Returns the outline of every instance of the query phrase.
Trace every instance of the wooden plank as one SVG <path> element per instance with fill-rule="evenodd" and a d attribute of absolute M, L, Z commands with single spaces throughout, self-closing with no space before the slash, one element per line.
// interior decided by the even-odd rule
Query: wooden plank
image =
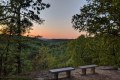
<path fill-rule="evenodd" d="M 81 69 L 88 68 L 97 67 L 97 65 L 88 65 L 84 66 L 80 66 Z"/>
<path fill-rule="evenodd" d="M 72 67 L 68 67 L 64 68 L 54 69 L 50 70 L 51 73 L 62 72 L 64 72 L 74 70 L 74 68 Z"/>

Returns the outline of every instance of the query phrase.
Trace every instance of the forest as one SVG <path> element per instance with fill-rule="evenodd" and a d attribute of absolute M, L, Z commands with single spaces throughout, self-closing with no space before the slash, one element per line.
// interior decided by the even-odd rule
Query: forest
<path fill-rule="evenodd" d="M 41 70 L 48 70 L 52 68 L 68 67 L 69 66 L 77 67 L 81 65 L 96 64 L 100 66 L 109 66 L 120 67 L 120 44 L 119 37 L 104 35 L 105 36 L 101 35 L 94 37 L 86 37 L 83 35 L 79 37 L 80 38 L 69 40 L 50 40 L 46 41 L 42 40 L 36 38 L 24 37 L 21 38 L 22 41 L 21 46 L 22 44 L 21 56 L 20 54 L 21 60 L 21 69 L 22 73 L 23 73 Z M 10 39 L 8 35 L 0 35 L 0 48 L 1 56 L 0 54 L 1 68 L 0 66 L 1 74 L 2 76 L 9 75 L 13 75 L 17 74 L 18 63 L 17 62 L 17 53 L 18 55 L 17 48 L 17 42 L 19 41 L 19 37 L 15 36 L 13 36 Z M 9 39 L 9 44 L 8 42 Z M 64 64 L 63 62 L 64 60 Z"/>
<path fill-rule="evenodd" d="M 1 0 L 0 3 L 0 27 L 1 25 L 0 34 L 0 79 L 4 79 L 7 75 L 8 77 L 13 75 L 17 76 L 24 73 L 28 73 L 37 71 L 53 69 L 54 68 L 68 67 L 69 66 L 76 67 L 84 65 L 95 64 L 99 66 L 109 66 L 120 67 L 120 16 L 119 18 L 120 12 L 120 1 L 118 0 L 88 0 L 87 4 L 83 6 L 80 10 L 80 14 L 76 14 L 72 16 L 71 22 L 73 26 L 73 28 L 81 32 L 82 31 L 87 31 L 85 32 L 89 34 L 84 35 L 80 35 L 78 38 L 74 39 L 55 39 L 43 40 L 36 37 L 24 36 L 25 33 L 29 33 L 31 29 L 34 22 L 40 24 L 44 22 L 44 20 L 40 18 L 39 14 L 43 10 L 50 7 L 50 3 L 43 3 L 42 0 L 5 0 Z M 21 78 L 20 80 L 25 80 Z M 16 77 L 15 80 L 17 80 Z"/>

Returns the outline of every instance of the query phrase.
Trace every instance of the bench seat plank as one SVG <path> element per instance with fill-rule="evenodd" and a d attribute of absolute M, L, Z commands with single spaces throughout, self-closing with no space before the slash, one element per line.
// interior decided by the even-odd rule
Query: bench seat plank
<path fill-rule="evenodd" d="M 92 68 L 93 67 L 97 67 L 97 65 L 87 65 L 85 66 L 80 66 L 81 69 Z"/>
<path fill-rule="evenodd" d="M 95 67 L 97 67 L 97 65 L 84 65 L 86 66 L 82 66 L 78 67 L 82 70 L 82 75 L 86 75 L 86 69 L 91 69 L 91 73 L 94 74 L 95 74 Z"/>
<path fill-rule="evenodd" d="M 62 68 L 49 70 L 49 72 L 53 73 L 54 75 L 55 80 L 58 80 L 58 74 L 61 72 L 66 72 L 67 77 L 70 78 L 71 74 L 71 71 L 76 69 L 72 68 L 73 67 L 65 67 L 67 68 Z"/>
<path fill-rule="evenodd" d="M 50 70 L 51 73 L 56 73 L 69 71 L 74 70 L 74 68 L 70 67 L 66 67 L 66 68 L 54 69 Z"/>

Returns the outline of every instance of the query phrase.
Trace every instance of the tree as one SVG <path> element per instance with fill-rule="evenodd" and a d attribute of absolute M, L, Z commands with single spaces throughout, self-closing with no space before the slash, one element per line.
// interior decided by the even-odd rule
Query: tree
<path fill-rule="evenodd" d="M 13 25 L 11 26 L 17 29 L 13 29 L 14 32 L 12 33 L 16 33 L 16 36 L 19 32 L 21 34 L 25 32 L 27 31 L 25 30 L 28 30 L 31 25 L 32 27 L 32 22 L 30 21 L 34 21 L 40 24 L 44 21 L 41 17 L 40 19 L 40 15 L 39 15 L 41 10 L 45 10 L 43 9 L 48 8 L 51 6 L 48 4 L 46 4 L 41 1 L 43 0 L 1 0 L 0 3 L 0 11 L 1 9 L 0 18 L 0 22 L 1 24 L 5 24 L 6 25 L 8 23 L 12 23 Z M 18 28 L 18 24 L 21 24 L 20 28 L 19 26 Z"/>
<path fill-rule="evenodd" d="M 93 50 L 95 53 L 97 50 L 97 53 L 92 55 L 97 57 L 96 58 L 93 62 L 98 62 L 102 65 L 119 65 L 118 60 L 119 62 L 119 52 L 118 47 L 120 47 L 119 43 L 120 31 L 120 16 L 119 18 L 120 12 L 120 1 L 118 0 L 85 0 L 89 2 L 81 8 L 80 11 L 81 11 L 80 14 L 77 14 L 72 17 L 72 23 L 74 28 L 79 30 L 80 31 L 85 31 L 91 33 L 89 34 L 93 34 L 96 36 L 92 37 L 96 40 L 93 41 L 94 42 L 96 41 L 96 44 L 94 44 L 95 48 L 92 46 L 91 47 L 95 49 L 95 51 Z M 95 39 L 97 36 L 98 39 Z"/>
<path fill-rule="evenodd" d="M 72 22 L 73 26 L 75 29 L 79 29 L 79 31 L 86 31 L 90 33 L 91 34 L 95 34 L 93 35 L 100 34 L 108 34 L 118 36 L 120 36 L 120 16 L 119 18 L 120 12 L 120 1 L 118 0 L 87 0 L 88 2 L 87 4 L 83 6 L 80 10 L 80 14 L 77 14 L 72 17 Z"/>
<path fill-rule="evenodd" d="M 17 73 L 21 73 L 22 69 L 21 54 L 22 47 L 23 47 L 21 42 L 22 42 L 21 36 L 25 33 L 28 31 L 26 30 L 30 30 L 32 25 L 33 25 L 33 21 L 40 24 L 44 21 L 41 17 L 40 19 L 40 11 L 50 7 L 50 5 L 42 2 L 42 0 L 1 0 L 0 3 L 0 24 L 3 25 L 8 26 L 6 27 L 8 30 L 8 35 L 12 35 L 10 37 L 13 35 L 15 35 L 19 36 L 19 39 L 17 43 L 18 44 L 17 49 L 17 53 L 19 54 L 16 54 L 17 69 Z"/>

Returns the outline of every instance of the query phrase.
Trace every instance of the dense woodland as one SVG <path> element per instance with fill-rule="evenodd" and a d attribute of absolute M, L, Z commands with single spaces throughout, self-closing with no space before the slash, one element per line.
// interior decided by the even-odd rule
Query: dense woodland
<path fill-rule="evenodd" d="M 118 0 L 88 0 L 88 3 L 81 8 L 80 10 L 80 14 L 77 14 L 72 17 L 72 20 L 73 28 L 78 30 L 81 31 L 85 31 L 89 34 L 87 35 L 82 35 L 80 36 L 76 39 L 54 40 L 56 39 L 50 40 L 42 40 L 38 38 L 26 36 L 22 36 L 30 30 L 32 25 L 33 25 L 33 21 L 40 24 L 45 20 L 42 20 L 39 15 L 41 11 L 50 7 L 50 5 L 45 3 L 42 3 L 42 0 L 36 0 L 36 2 L 32 0 L 9 0 L 5 1 L 3 0 L 1 1 L 0 2 L 0 22 L 1 28 L 0 33 L 0 76 L 14 75 L 22 73 L 30 72 L 38 70 L 44 70 L 53 68 L 57 68 L 69 66 L 77 67 L 81 65 L 94 64 L 105 66 L 111 66 L 120 67 L 120 16 L 119 18 L 120 12 L 120 1 Z M 33 7 L 31 8 L 28 7 Z"/>
<path fill-rule="evenodd" d="M 80 38 L 69 40 L 46 40 L 48 41 L 41 40 L 36 38 L 24 37 L 21 38 L 22 41 L 21 46 L 22 44 L 21 63 L 21 68 L 23 73 L 26 72 L 34 71 L 39 70 L 64 67 L 70 66 L 77 67 L 81 65 L 94 64 L 107 66 L 111 66 L 120 67 L 120 42 L 119 37 L 104 35 L 105 36 L 101 35 L 94 37 L 86 37 L 83 35 L 79 37 Z M 8 35 L 0 35 L 0 44 L 1 42 L 0 48 L 1 56 L 0 54 L 1 68 L 1 75 L 6 74 L 6 75 L 11 74 L 16 74 L 17 66 L 17 57 L 16 55 L 18 54 L 17 49 L 17 42 L 19 41 L 19 37 L 15 36 L 14 36 L 11 38 L 10 39 Z"/>

